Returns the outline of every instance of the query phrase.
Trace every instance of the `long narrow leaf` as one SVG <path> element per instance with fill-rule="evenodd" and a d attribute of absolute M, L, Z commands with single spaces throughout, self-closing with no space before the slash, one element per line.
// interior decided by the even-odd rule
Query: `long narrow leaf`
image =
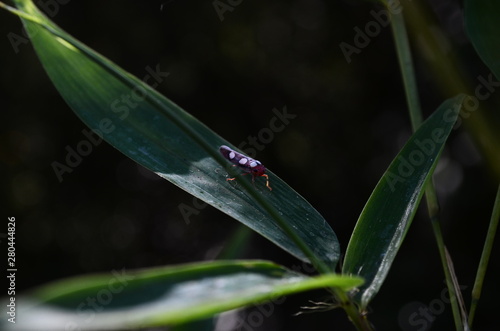
<path fill-rule="evenodd" d="M 377 185 L 364 208 L 357 223 L 347 248 L 343 270 L 343 274 L 350 275 L 357 275 L 365 278 L 366 282 L 357 295 L 357 299 L 364 309 L 378 292 L 403 241 L 424 192 L 425 185 L 430 179 L 449 134 L 454 125 L 462 103 L 464 96 L 458 96 L 444 102 L 419 128 L 412 136 L 389 167 Z"/>
<path fill-rule="evenodd" d="M 336 275 L 329 275 L 312 278 L 297 273 L 275 264 L 263 261 L 226 261 L 192 264 L 137 271 L 117 270 L 107 274 L 89 275 L 63 280 L 36 290 L 28 297 L 22 297 L 15 300 L 19 309 L 16 324 L 12 324 L 3 319 L 3 328 L 9 327 L 13 330 L 84 330 L 125 329 L 177 324 L 202 319 L 227 310 L 260 303 L 289 294 L 320 288 L 333 286 L 346 291 L 362 284 L 361 278 Z"/>
<path fill-rule="evenodd" d="M 172 102 L 138 79 L 79 42 L 63 31 L 41 13 L 30 0 L 16 0 L 17 7 L 26 13 L 23 22 L 31 33 L 34 47 L 47 73 L 62 96 L 84 123 L 102 135 L 103 139 L 132 159 L 188 192 L 241 222 L 270 240 L 293 255 L 305 261 L 311 260 L 297 244 L 278 222 L 293 228 L 309 250 L 332 270 L 339 259 L 339 246 L 336 236 L 324 219 L 311 205 L 272 172 L 268 171 L 273 189 L 272 193 L 257 180 L 256 189 L 244 178 L 240 184 L 227 182 L 226 162 L 218 151 L 219 145 L 230 144 Z M 161 72 L 155 74 L 167 76 Z"/>

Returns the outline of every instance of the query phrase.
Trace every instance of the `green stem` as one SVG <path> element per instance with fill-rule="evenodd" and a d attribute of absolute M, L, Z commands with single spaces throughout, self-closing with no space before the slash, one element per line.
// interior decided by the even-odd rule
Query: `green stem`
<path fill-rule="evenodd" d="M 402 13 L 396 15 L 392 15 L 391 25 L 397 53 L 404 86 L 413 130 L 415 132 L 423 121 L 419 98 L 412 57 L 403 15 Z"/>
<path fill-rule="evenodd" d="M 438 216 L 439 208 L 437 205 L 437 200 L 434 187 L 430 182 L 426 189 L 426 200 L 433 230 L 442 266 L 445 276 L 446 284 L 450 294 L 450 301 L 452 308 L 455 324 L 457 331 L 463 330 L 463 325 L 457 298 L 456 290 L 453 284 L 452 275 L 450 267 L 448 264 L 448 260 L 446 256 L 446 249 Z"/>
<path fill-rule="evenodd" d="M 239 225 L 236 230 L 226 242 L 223 248 L 217 255 L 216 260 L 226 260 L 235 259 L 242 256 L 242 253 L 246 247 L 251 237 L 254 232 L 248 227 L 244 225 Z"/>
<path fill-rule="evenodd" d="M 402 75 L 413 131 L 415 131 L 422 124 L 422 114 L 418 96 L 418 92 L 411 52 L 403 15 L 403 13 L 392 15 L 391 25 L 400 67 Z M 462 320 L 458 303 L 455 289 L 453 285 L 452 276 L 446 255 L 444 242 L 438 217 L 439 210 L 439 206 L 432 181 L 430 181 L 426 188 L 425 192 L 428 211 L 444 272 L 448 289 L 450 293 L 452 309 L 457 330 L 463 330 Z"/>
<path fill-rule="evenodd" d="M 357 330 L 362 331 L 372 331 L 373 327 L 366 317 L 364 313 L 359 311 L 357 307 L 345 292 L 341 290 L 334 289 L 335 296 L 346 313 L 351 321 L 353 323 Z"/>
<path fill-rule="evenodd" d="M 474 285 L 472 292 L 472 300 L 470 309 L 469 320 L 469 326 L 471 329 L 473 320 L 477 307 L 478 302 L 480 298 L 482 287 L 484 280 L 495 237 L 498 225 L 500 218 L 500 185 L 499 185 L 496 196 L 488 230 L 480 261 L 475 280 Z"/>
<path fill-rule="evenodd" d="M 42 21 L 35 17 L 26 13 L 26 12 L 18 10 L 17 8 L 7 5 L 4 3 L 0 1 L 0 8 L 4 9 L 13 14 L 19 17 L 32 21 L 37 23 L 42 24 Z"/>

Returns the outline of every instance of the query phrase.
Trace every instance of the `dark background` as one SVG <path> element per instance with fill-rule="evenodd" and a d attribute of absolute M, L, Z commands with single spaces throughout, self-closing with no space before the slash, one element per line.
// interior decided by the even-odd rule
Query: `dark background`
<path fill-rule="evenodd" d="M 258 158 L 313 204 L 334 228 L 344 253 L 356 220 L 374 187 L 411 132 L 405 97 L 390 28 L 385 28 L 348 64 L 339 46 L 342 41 L 353 45 L 354 29 L 374 20 L 369 11 L 382 9 L 363 1 L 242 1 L 220 19 L 211 1 L 73 1 L 51 8 L 54 21 L 71 34 L 141 79 L 147 74 L 146 67 L 158 67 L 171 73 L 156 89 L 237 146 L 269 125 L 273 108 L 284 108 L 298 116 L 259 153 Z M 69 146 L 76 149 L 86 128 L 63 101 L 44 72 L 29 42 L 14 47 L 8 37 L 14 34 L 24 38 L 18 18 L 0 10 L 0 138 L 2 218 L 17 217 L 16 241 L 19 291 L 69 276 L 124 268 L 131 269 L 213 259 L 240 224 L 209 206 L 186 222 L 179 210 L 179 204 L 193 205 L 192 197 L 136 164 L 103 141 L 60 183 L 50 165 L 55 161 L 63 163 Z M 454 130 L 435 177 L 441 205 L 444 238 L 455 263 L 459 283 L 465 286 L 464 297 L 468 303 L 493 203 L 496 186 L 495 166 L 484 162 L 485 157 L 463 125 Z M 437 304 L 446 286 L 426 209 L 421 207 L 382 289 L 372 304 L 369 318 L 379 330 L 399 330 L 398 321 L 419 306 Z M 460 70 L 474 87 L 478 76 L 490 73 L 477 57 L 464 33 L 460 3 L 442 1 L 424 6 L 451 49 L 461 59 Z M 290 317 L 310 300 L 323 300 L 323 291 L 288 297 L 256 330 L 342 330 L 351 328 L 342 310 Z M 499 273 L 498 265 L 499 247 L 495 245 L 476 320 L 476 330 L 493 330 Z M 446 97 L 435 83 L 436 72 L 431 71 L 420 53 L 415 51 L 415 63 L 424 115 L 430 114 Z M 253 235 L 242 258 L 266 258 L 293 268 L 302 264 L 258 235 Z M 434 329 L 452 328 L 451 306 L 444 303 L 444 311 L 436 317 Z M 492 125 L 498 125 L 498 112 L 486 113 Z M 498 103 L 495 94 L 485 102 L 493 110 Z M 418 37 L 414 37 L 411 46 L 418 51 Z"/>

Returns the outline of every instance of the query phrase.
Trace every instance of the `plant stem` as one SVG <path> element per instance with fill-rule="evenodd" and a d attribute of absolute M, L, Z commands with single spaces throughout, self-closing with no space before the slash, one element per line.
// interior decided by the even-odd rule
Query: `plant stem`
<path fill-rule="evenodd" d="M 0 8 L 4 9 L 13 14 L 23 18 L 40 24 L 42 23 L 40 20 L 33 16 L 28 14 L 25 12 L 17 9 L 17 8 L 7 5 L 4 3 L 0 1 Z"/>
<path fill-rule="evenodd" d="M 244 225 L 239 225 L 238 227 L 227 241 L 221 251 L 217 254 L 216 259 L 219 260 L 224 260 L 235 259 L 241 256 L 251 237 L 254 232 L 248 227 Z"/>
<path fill-rule="evenodd" d="M 391 26 L 395 43 L 400 68 L 405 89 L 407 102 L 413 131 L 416 131 L 423 121 L 421 109 L 418 94 L 418 90 L 415 75 L 412 57 L 403 15 L 401 12 L 400 14 L 392 15 L 391 20 Z"/>
<path fill-rule="evenodd" d="M 446 256 L 446 249 L 438 216 L 439 208 L 437 205 L 437 200 L 434 188 L 431 182 L 427 185 L 426 192 L 426 200 L 430 219 L 439 253 L 440 258 L 445 276 L 446 284 L 450 294 L 450 301 L 452 308 L 455 324 L 457 331 L 463 330 L 462 319 L 458 303 L 456 290 L 453 284 L 452 275 L 450 267 L 448 264 L 448 260 Z"/>
<path fill-rule="evenodd" d="M 484 281 L 485 275 L 492 249 L 498 225 L 500 218 L 500 185 L 499 185 L 496 196 L 488 230 L 480 261 L 477 272 L 472 293 L 472 300 L 470 309 L 469 320 L 469 327 L 472 328 L 473 319 L 476 311 L 478 302 L 480 298 L 482 287 Z"/>
<path fill-rule="evenodd" d="M 353 323 L 357 330 L 362 331 L 372 331 L 373 329 L 371 324 L 363 313 L 359 311 L 357 307 L 344 291 L 334 289 L 335 296 L 340 303 L 340 305 L 344 310 L 348 316 L 351 322 Z"/>
<path fill-rule="evenodd" d="M 406 94 L 413 131 L 415 131 L 422 124 L 422 114 L 418 96 L 418 92 L 410 46 L 404 20 L 403 13 L 392 15 L 391 26 L 392 30 Z M 428 211 L 444 272 L 448 289 L 450 293 L 451 302 L 455 323 L 457 330 L 463 330 L 462 320 L 457 300 L 453 300 L 457 297 L 446 255 L 444 242 L 438 217 L 439 209 L 438 201 L 432 181 L 430 181 L 426 187 L 425 193 Z"/>

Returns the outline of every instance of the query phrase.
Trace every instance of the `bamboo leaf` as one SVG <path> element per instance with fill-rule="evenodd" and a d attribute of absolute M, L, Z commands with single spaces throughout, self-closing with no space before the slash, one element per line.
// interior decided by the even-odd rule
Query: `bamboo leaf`
<path fill-rule="evenodd" d="M 364 309 L 378 292 L 389 271 L 393 261 L 404 239 L 424 192 L 425 185 L 430 179 L 446 141 L 454 125 L 465 96 L 458 96 L 444 102 L 418 129 L 412 136 L 388 168 L 372 193 L 359 218 L 347 248 L 342 274 L 362 276 L 366 282 L 355 297 Z"/>
<path fill-rule="evenodd" d="M 203 319 L 218 313 L 245 306 L 256 304 L 286 295 L 314 289 L 333 286 L 346 291 L 362 284 L 361 278 L 335 275 L 308 277 L 267 261 L 220 261 L 218 262 L 198 263 L 134 271 L 116 270 L 110 273 L 75 277 L 44 286 L 36 290 L 29 297 L 21 297 L 16 300 L 19 317 L 16 324 L 8 323 L 3 319 L 3 329 L 10 328 L 14 330 L 74 330 L 78 329 L 91 330 L 140 328 L 164 325 L 174 325 Z"/>
<path fill-rule="evenodd" d="M 228 171 L 234 173 L 218 150 L 220 145 L 232 145 L 146 84 L 79 42 L 59 28 L 38 10 L 31 0 L 15 0 L 16 5 L 22 12 L 22 21 L 31 33 L 33 45 L 46 71 L 62 97 L 85 124 L 100 134 L 102 138 L 130 158 L 186 191 L 248 226 L 291 254 L 304 261 L 312 261 L 316 258 L 330 270 L 334 269 L 339 257 L 339 245 L 335 234 L 325 220 L 307 201 L 274 174 L 268 171 L 273 189 L 272 193 L 257 179 L 256 187 L 252 186 L 248 178 L 238 179 L 237 183 L 226 181 Z M 151 75 L 159 79 L 166 78 L 167 74 L 157 67 Z"/>

